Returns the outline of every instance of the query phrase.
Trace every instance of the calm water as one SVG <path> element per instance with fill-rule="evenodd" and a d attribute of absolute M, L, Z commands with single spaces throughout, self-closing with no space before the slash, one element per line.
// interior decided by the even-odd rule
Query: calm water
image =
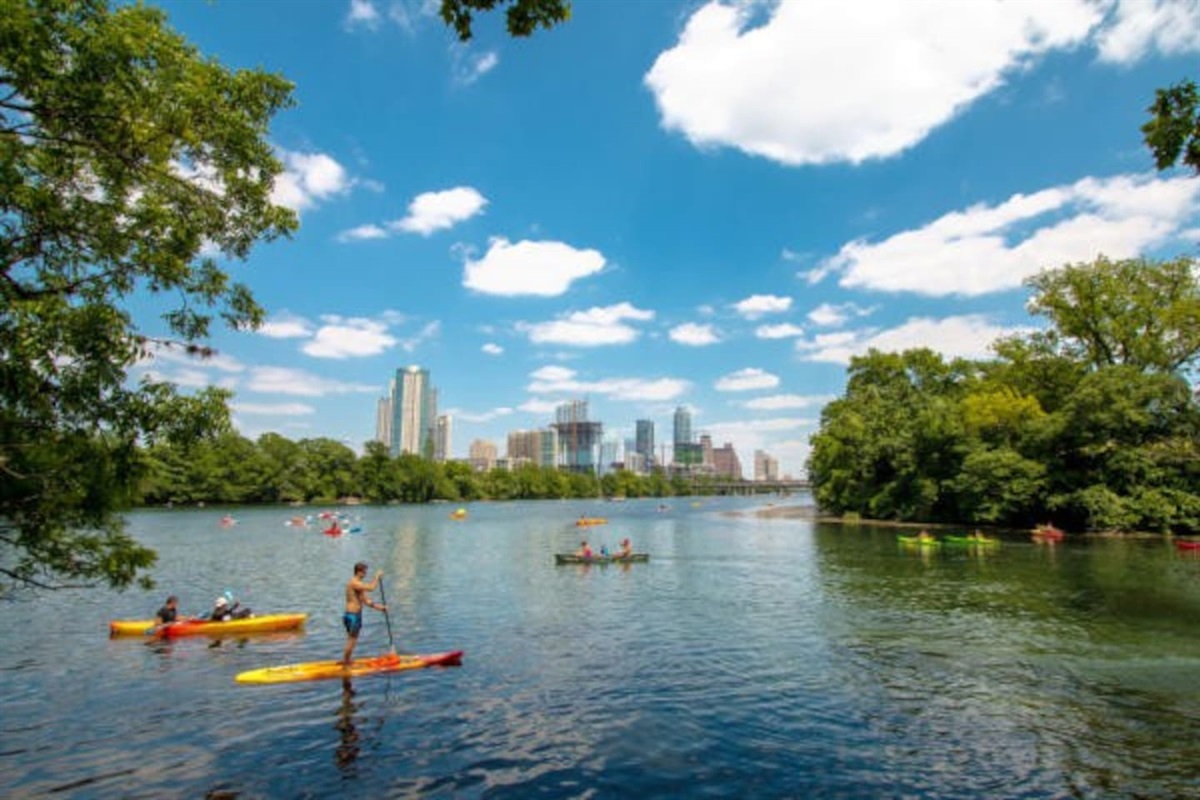
<path fill-rule="evenodd" d="M 1183 556 L 1162 544 L 1103 541 L 1045 547 L 1016 537 L 992 555 L 908 553 L 895 546 L 895 531 L 754 517 L 761 500 L 674 501 L 661 513 L 657 501 L 471 504 L 467 521 L 451 521 L 448 506 L 353 509 L 365 533 L 334 539 L 283 525 L 289 509 L 238 509 L 232 530 L 217 526 L 224 509 L 138 513 L 130 521 L 135 535 L 160 551 L 158 590 L 59 592 L 0 602 L 0 797 L 677 797 L 1200 797 L 1200 558 Z M 464 666 L 358 679 L 263 687 L 235 685 L 236 672 L 268 665 L 337 657 L 342 643 L 339 595 L 355 560 L 383 569 L 398 648 L 414 652 L 465 649 Z M 108 619 L 151 616 L 169 590 L 179 595 L 184 612 L 200 613 L 226 588 L 259 612 L 302 610 L 311 614 L 306 631 L 218 642 L 198 638 L 161 643 L 107 639 Z M 652 561 L 626 567 L 554 567 L 551 554 L 578 546 L 575 518 L 584 513 L 611 519 L 587 534 L 595 545 L 628 536 Z M 388 650 L 383 616 L 369 610 L 359 655 Z"/>

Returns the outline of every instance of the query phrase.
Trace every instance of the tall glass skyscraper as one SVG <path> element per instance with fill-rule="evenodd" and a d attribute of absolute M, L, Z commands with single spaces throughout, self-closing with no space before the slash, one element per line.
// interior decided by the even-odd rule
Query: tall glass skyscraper
<path fill-rule="evenodd" d="M 393 458 L 405 453 L 434 458 L 434 427 L 437 416 L 436 391 L 431 384 L 428 370 L 415 366 L 397 369 L 392 386 L 391 408 L 392 416 L 390 449 Z"/>
<path fill-rule="evenodd" d="M 644 465 L 648 470 L 655 462 L 654 422 L 650 420 L 636 420 L 636 427 L 635 452 L 642 456 Z"/>

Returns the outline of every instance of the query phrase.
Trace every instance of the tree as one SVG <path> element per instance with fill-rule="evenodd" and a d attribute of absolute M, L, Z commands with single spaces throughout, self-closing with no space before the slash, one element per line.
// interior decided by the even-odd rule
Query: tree
<path fill-rule="evenodd" d="M 269 200 L 274 179 L 282 170 L 265 135 L 272 115 L 291 104 L 292 85 L 282 77 L 255 70 L 232 71 L 202 56 L 167 25 L 162 11 L 131 3 L 111 10 L 105 0 L 0 0 L 0 490 L 0 575 L 19 585 L 53 586 L 73 579 L 127 587 L 155 558 L 124 532 L 120 511 L 129 504 L 142 467 L 135 444 L 204 432 L 214 420 L 209 403 L 191 404 L 163 383 L 126 384 L 128 369 L 155 346 L 175 346 L 200 356 L 211 352 L 203 345 L 214 316 L 238 328 L 257 326 L 264 315 L 245 286 L 231 282 L 209 253 L 242 260 L 256 242 L 288 235 L 298 226 L 295 214 Z M 158 295 L 166 308 L 154 329 L 141 327 L 127 306 L 134 296 Z"/>
<path fill-rule="evenodd" d="M 1165 170 L 1181 162 L 1200 175 L 1200 92 L 1192 80 L 1184 80 L 1166 89 L 1157 89 L 1154 103 L 1147 109 L 1153 116 L 1141 127 L 1145 142 L 1152 152 L 1158 169 Z"/>
<path fill-rule="evenodd" d="M 506 13 L 506 25 L 508 33 L 514 37 L 526 37 L 532 34 L 537 27 L 548 29 L 569 19 L 571 14 L 571 3 L 567 0 L 441 0 L 440 14 L 445 23 L 453 28 L 461 42 L 468 42 L 473 36 L 473 12 L 490 11 L 499 6 L 508 6 Z"/>

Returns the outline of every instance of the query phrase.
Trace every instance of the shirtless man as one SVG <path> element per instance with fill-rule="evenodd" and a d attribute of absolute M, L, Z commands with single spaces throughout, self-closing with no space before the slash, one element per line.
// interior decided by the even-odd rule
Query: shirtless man
<path fill-rule="evenodd" d="M 367 597 L 367 593 L 376 590 L 383 573 L 377 570 L 374 580 L 369 583 L 364 582 L 368 569 L 366 562 L 358 562 L 354 568 L 354 575 L 345 588 L 345 611 L 342 619 L 348 636 L 341 662 L 349 667 L 362 625 L 362 609 L 365 605 L 380 611 L 386 611 L 385 605 L 375 603 Z"/>

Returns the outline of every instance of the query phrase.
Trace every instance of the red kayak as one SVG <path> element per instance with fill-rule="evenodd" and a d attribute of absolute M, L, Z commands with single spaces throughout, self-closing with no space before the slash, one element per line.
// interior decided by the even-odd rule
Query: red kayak
<path fill-rule="evenodd" d="M 324 530 L 323 533 L 328 536 L 340 536 L 343 534 L 343 530 L 335 526 Z"/>
<path fill-rule="evenodd" d="M 1063 539 L 1065 535 L 1063 531 L 1052 525 L 1040 525 L 1035 528 L 1032 534 L 1034 539 L 1053 541 L 1058 541 Z"/>
<path fill-rule="evenodd" d="M 1175 542 L 1177 549 L 1184 552 L 1200 552 L 1200 541 L 1180 540 Z"/>

